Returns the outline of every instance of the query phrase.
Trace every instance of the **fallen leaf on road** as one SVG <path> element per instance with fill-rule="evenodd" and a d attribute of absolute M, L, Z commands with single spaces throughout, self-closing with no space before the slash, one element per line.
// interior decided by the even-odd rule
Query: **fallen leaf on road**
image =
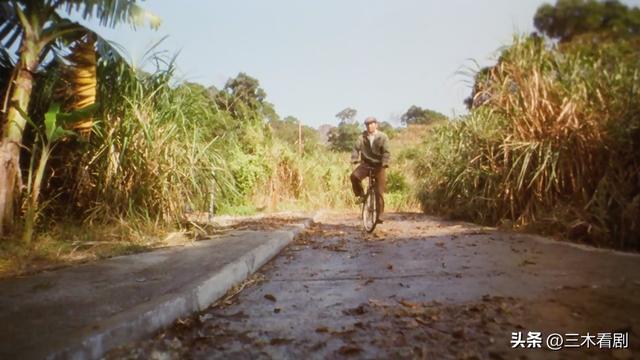
<path fill-rule="evenodd" d="M 392 306 L 393 306 L 393 303 L 387 302 L 386 302 L 383 300 L 373 299 L 369 299 L 368 301 L 371 305 L 379 307 Z"/>
<path fill-rule="evenodd" d="M 285 338 L 274 338 L 270 340 L 270 345 L 282 345 L 291 343 L 293 340 Z"/>
<path fill-rule="evenodd" d="M 459 328 L 461 329 L 456 329 L 452 334 L 454 338 L 458 339 L 462 339 L 465 337 L 465 333 L 466 333 L 464 328 Z"/>
<path fill-rule="evenodd" d="M 264 298 L 273 302 L 276 302 L 277 301 L 275 296 L 271 294 L 266 294 L 265 293 Z"/>
<path fill-rule="evenodd" d="M 367 312 L 363 305 L 361 305 L 353 309 L 343 310 L 344 315 L 362 315 Z"/>
<path fill-rule="evenodd" d="M 519 264 L 519 266 L 533 265 L 537 263 L 536 262 L 531 260 L 525 259 L 524 261 Z"/>
<path fill-rule="evenodd" d="M 325 333 L 329 331 L 328 327 L 324 326 L 320 326 L 315 329 L 316 332 L 321 333 Z"/>
<path fill-rule="evenodd" d="M 179 318 L 176 322 L 178 325 L 189 326 L 191 325 L 191 319 L 188 318 L 184 319 Z"/>
<path fill-rule="evenodd" d="M 332 245 L 328 245 L 321 247 L 324 249 L 336 252 L 347 252 L 349 251 L 340 245 L 334 244 Z"/>
<path fill-rule="evenodd" d="M 466 310 L 470 312 L 480 312 L 481 309 L 480 308 L 478 305 L 473 305 L 469 307 Z"/>
<path fill-rule="evenodd" d="M 398 302 L 402 305 L 408 308 L 414 308 L 420 305 L 415 303 L 414 303 L 404 300 L 399 300 Z"/>
<path fill-rule="evenodd" d="M 333 335 L 338 336 L 351 336 L 356 333 L 356 330 L 352 328 L 348 329 L 347 329 L 340 331 L 333 331 L 329 332 Z"/>
<path fill-rule="evenodd" d="M 337 351 L 342 355 L 350 356 L 359 354 L 362 350 L 360 347 L 354 346 L 343 346 Z"/>

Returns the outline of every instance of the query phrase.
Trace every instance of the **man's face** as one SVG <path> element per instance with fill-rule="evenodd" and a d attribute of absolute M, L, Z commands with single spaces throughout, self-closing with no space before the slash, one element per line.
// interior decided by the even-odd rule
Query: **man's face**
<path fill-rule="evenodd" d="M 367 127 L 367 131 L 370 133 L 374 133 L 376 130 L 378 125 L 377 122 L 371 122 L 366 125 Z"/>

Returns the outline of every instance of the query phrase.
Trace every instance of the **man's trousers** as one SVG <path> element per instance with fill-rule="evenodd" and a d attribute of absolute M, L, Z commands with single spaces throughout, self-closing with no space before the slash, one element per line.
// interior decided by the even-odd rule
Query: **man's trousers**
<path fill-rule="evenodd" d="M 354 194 L 360 197 L 365 196 L 362 184 L 362 180 L 369 176 L 369 170 L 372 166 L 362 163 L 355 168 L 350 177 Z M 378 199 L 377 200 L 378 217 L 380 218 L 384 211 L 384 199 L 383 195 L 386 187 L 386 176 L 384 167 L 374 167 L 374 175 L 376 180 Z"/>

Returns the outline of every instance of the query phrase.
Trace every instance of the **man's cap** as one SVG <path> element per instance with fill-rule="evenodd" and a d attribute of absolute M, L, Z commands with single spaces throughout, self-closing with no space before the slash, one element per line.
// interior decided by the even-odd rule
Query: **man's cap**
<path fill-rule="evenodd" d="M 374 117 L 368 117 L 364 120 L 364 124 L 367 125 L 370 123 L 376 122 L 376 123 L 378 122 L 376 118 Z"/>

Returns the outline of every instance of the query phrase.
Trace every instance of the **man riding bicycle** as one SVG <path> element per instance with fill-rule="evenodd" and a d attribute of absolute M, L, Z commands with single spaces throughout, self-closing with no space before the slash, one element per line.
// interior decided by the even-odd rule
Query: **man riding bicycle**
<path fill-rule="evenodd" d="M 377 199 L 377 223 L 383 223 L 381 218 L 384 210 L 384 200 L 383 195 L 386 182 L 385 170 L 388 166 L 390 155 L 387 135 L 378 130 L 378 120 L 374 117 L 367 117 L 364 122 L 367 129 L 358 138 L 353 148 L 351 159 L 352 164 L 359 164 L 352 173 L 350 177 L 354 194 L 358 197 L 358 203 L 363 203 L 365 199 L 364 190 L 362 186 L 362 180 L 369 175 L 369 168 L 373 168 L 376 181 Z"/>

